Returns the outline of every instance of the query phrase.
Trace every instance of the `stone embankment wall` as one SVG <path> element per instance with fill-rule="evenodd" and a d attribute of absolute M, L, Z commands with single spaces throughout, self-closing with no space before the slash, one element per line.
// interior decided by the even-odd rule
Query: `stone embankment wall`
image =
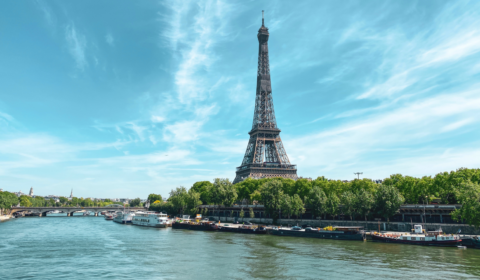
<path fill-rule="evenodd" d="M 363 221 L 333 220 L 309 220 L 305 219 L 301 220 L 287 219 L 279 219 L 276 224 L 287 225 L 302 225 L 307 224 L 315 227 L 338 226 L 363 226 L 366 230 L 373 231 L 378 231 L 380 226 L 380 231 L 387 231 L 410 232 L 412 227 L 411 223 L 397 222 L 381 222 Z M 466 224 L 452 224 L 426 223 L 425 228 L 429 230 L 437 230 L 441 227 L 442 231 L 448 234 L 457 233 L 460 228 L 461 234 L 474 235 L 480 235 L 480 230 Z M 273 223 L 272 219 L 266 218 L 244 218 L 244 219 L 233 217 L 220 217 L 221 222 L 234 222 L 238 220 L 241 224 L 242 221 L 249 221 L 256 224 L 271 224 Z M 211 219 L 218 220 L 219 216 L 210 216 Z"/>
<path fill-rule="evenodd" d="M 0 221 L 5 221 L 11 218 L 11 216 L 9 215 L 0 215 Z"/>

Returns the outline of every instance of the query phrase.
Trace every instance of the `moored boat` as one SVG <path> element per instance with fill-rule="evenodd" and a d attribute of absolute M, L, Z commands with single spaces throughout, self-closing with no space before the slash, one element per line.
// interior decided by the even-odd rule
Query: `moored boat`
<path fill-rule="evenodd" d="M 197 216 L 196 220 L 191 220 L 189 215 L 184 215 L 183 218 L 177 218 L 172 224 L 172 228 L 175 229 L 186 229 L 190 230 L 211 231 L 216 231 L 218 228 L 216 224 L 213 222 L 207 220 L 209 219 L 201 219 L 201 215 Z"/>
<path fill-rule="evenodd" d="M 297 226 L 291 228 L 275 227 L 267 230 L 268 234 L 283 236 L 303 237 L 312 238 L 330 239 L 339 240 L 356 240 L 363 241 L 366 237 L 362 227 L 332 226 L 324 228 L 316 228 L 308 227 L 304 229 Z"/>
<path fill-rule="evenodd" d="M 133 218 L 135 215 L 135 213 L 124 211 L 120 211 L 122 212 L 117 212 L 116 215 L 113 220 L 115 222 L 123 224 L 132 223 Z"/>
<path fill-rule="evenodd" d="M 104 218 L 105 216 L 105 220 L 113 220 L 115 217 L 115 213 L 113 212 L 107 212 L 106 214 L 105 212 Z"/>
<path fill-rule="evenodd" d="M 404 244 L 415 245 L 432 246 L 451 247 L 455 247 L 461 245 L 462 239 L 455 235 L 448 235 L 443 233 L 441 229 L 439 231 L 427 232 L 426 234 L 421 225 L 415 225 L 412 233 L 381 233 L 375 232 L 371 235 L 372 241 L 377 242 Z"/>
<path fill-rule="evenodd" d="M 266 228 L 264 225 L 257 225 L 249 223 L 239 225 L 237 224 L 221 224 L 221 223 L 217 225 L 219 231 L 226 232 L 246 233 L 247 234 L 265 234 L 267 233 Z"/>
<path fill-rule="evenodd" d="M 132 220 L 132 224 L 135 225 L 153 227 L 160 228 L 164 228 L 168 227 L 171 222 L 168 218 L 167 214 L 150 211 L 144 212 L 140 211 L 135 213 Z"/>
<path fill-rule="evenodd" d="M 462 241 L 462 245 L 467 247 L 469 248 L 473 248 L 480 249 L 480 238 L 477 236 L 463 236 L 461 237 Z"/>

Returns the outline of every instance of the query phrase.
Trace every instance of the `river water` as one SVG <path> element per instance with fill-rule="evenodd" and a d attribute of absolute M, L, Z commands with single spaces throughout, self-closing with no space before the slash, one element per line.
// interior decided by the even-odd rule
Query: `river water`
<path fill-rule="evenodd" d="M 480 250 L 468 249 L 426 247 L 353 241 L 343 241 L 213 232 L 202 232 L 172 229 L 159 229 L 117 224 L 102 217 L 32 217 L 15 219 L 0 223 L 0 279 L 217 279 L 251 279 L 255 278 L 298 279 L 480 279 Z"/>

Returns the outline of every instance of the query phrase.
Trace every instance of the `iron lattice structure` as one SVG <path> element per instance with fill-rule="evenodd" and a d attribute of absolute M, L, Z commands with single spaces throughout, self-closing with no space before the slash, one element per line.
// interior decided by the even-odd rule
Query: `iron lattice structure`
<path fill-rule="evenodd" d="M 249 177 L 256 178 L 265 178 L 282 177 L 286 178 L 297 179 L 297 174 L 296 165 L 291 164 L 279 135 L 281 131 L 277 126 L 274 109 L 272 94 L 269 62 L 268 47 L 269 31 L 264 25 L 264 20 L 262 16 L 262 25 L 258 32 L 259 50 L 257 80 L 255 107 L 252 128 L 249 133 L 250 137 L 244 158 L 240 167 L 237 166 L 236 177 L 233 183 L 238 183 Z"/>

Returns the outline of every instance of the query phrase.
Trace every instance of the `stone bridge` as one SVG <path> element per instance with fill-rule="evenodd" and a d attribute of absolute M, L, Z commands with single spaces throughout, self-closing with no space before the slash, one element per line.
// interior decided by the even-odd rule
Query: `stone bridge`
<path fill-rule="evenodd" d="M 67 214 L 67 216 L 72 216 L 76 212 L 83 211 L 87 211 L 95 213 L 95 216 L 98 216 L 98 213 L 104 211 L 120 211 L 125 208 L 122 206 L 115 207 L 109 206 L 102 207 L 12 207 L 10 215 L 16 212 L 28 211 L 36 213 L 40 213 L 40 216 L 47 216 L 47 212 L 53 211 L 57 210 Z M 131 211 L 137 211 L 146 210 L 145 208 L 141 207 L 128 207 L 127 209 Z"/>

